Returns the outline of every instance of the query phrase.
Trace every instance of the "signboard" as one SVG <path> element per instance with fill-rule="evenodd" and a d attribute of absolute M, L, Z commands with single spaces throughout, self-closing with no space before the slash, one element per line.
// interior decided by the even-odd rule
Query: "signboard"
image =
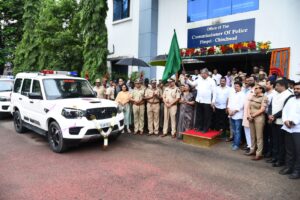
<path fill-rule="evenodd" d="M 248 41 L 253 41 L 255 33 L 255 18 L 250 19 L 214 25 L 196 28 L 188 30 L 188 48 L 193 48 L 213 46 L 228 44 L 243 42 Z"/>

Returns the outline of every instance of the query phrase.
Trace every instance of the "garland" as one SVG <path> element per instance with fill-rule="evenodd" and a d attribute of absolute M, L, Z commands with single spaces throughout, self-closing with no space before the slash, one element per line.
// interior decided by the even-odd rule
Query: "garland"
<path fill-rule="evenodd" d="M 97 117 L 93 115 L 90 117 L 94 123 L 96 127 L 96 128 L 100 134 L 104 139 L 104 147 L 105 149 L 108 145 L 108 138 L 113 129 L 113 128 L 116 124 L 116 116 L 113 116 L 112 119 L 111 123 L 107 131 L 104 131 L 101 127 L 96 118 Z"/>
<path fill-rule="evenodd" d="M 180 49 L 181 58 L 182 57 L 202 56 L 211 55 L 226 54 L 235 53 L 248 52 L 259 51 L 263 53 L 267 53 L 267 52 L 270 48 L 271 41 L 264 42 L 260 42 L 250 41 L 248 42 L 243 42 L 232 44 L 228 44 L 224 45 L 214 46 L 199 48 L 188 48 Z"/>

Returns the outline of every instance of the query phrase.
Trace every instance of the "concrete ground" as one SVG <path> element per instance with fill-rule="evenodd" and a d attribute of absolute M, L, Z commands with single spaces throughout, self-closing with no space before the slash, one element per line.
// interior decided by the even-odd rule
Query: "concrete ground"
<path fill-rule="evenodd" d="M 186 199 L 193 200 L 203 199 L 230 200 L 239 199 L 243 200 L 252 199 L 269 199 L 300 200 L 300 180 L 289 180 L 287 176 L 278 175 L 279 169 L 272 167 L 263 160 L 256 162 L 243 155 L 243 151 L 232 152 L 228 143 L 221 142 L 210 148 L 200 148 L 188 145 L 169 137 L 164 138 L 141 136 L 123 135 L 116 141 L 110 144 L 106 151 L 102 151 L 102 143 L 98 141 L 85 143 L 63 154 L 56 154 L 49 149 L 46 139 L 31 132 L 20 135 L 14 131 L 12 119 L 0 120 L 0 200 L 83 200 L 158 199 Z"/>

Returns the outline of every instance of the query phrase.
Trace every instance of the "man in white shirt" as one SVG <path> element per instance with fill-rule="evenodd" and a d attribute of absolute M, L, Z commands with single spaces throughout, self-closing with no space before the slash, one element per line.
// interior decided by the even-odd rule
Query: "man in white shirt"
<path fill-rule="evenodd" d="M 238 150 L 241 142 L 241 135 L 242 123 L 244 107 L 244 102 L 245 96 L 244 92 L 241 91 L 242 87 L 242 83 L 240 82 L 235 82 L 234 84 L 235 92 L 231 92 L 228 101 L 227 109 L 231 123 L 233 134 L 234 140 L 233 138 L 232 150 L 234 151 Z"/>
<path fill-rule="evenodd" d="M 281 128 L 283 124 L 282 117 L 282 110 L 287 99 L 291 97 L 292 93 L 288 90 L 288 85 L 286 80 L 281 79 L 276 82 L 275 90 L 279 93 L 275 95 L 274 94 L 271 105 L 268 111 L 269 117 L 269 121 L 273 123 L 272 126 L 272 159 L 268 160 L 267 162 L 273 163 L 272 166 L 275 167 L 280 167 L 284 165 L 285 157 L 285 146 L 284 139 L 285 135 Z"/>
<path fill-rule="evenodd" d="M 220 87 L 219 85 L 216 89 L 216 98 L 214 106 L 213 127 L 214 125 L 215 130 L 222 131 L 226 131 L 228 127 L 228 117 L 226 113 L 227 104 L 229 95 L 231 91 L 231 87 L 230 89 L 226 84 L 226 78 L 224 77 L 223 76 L 220 80 Z"/>
<path fill-rule="evenodd" d="M 197 70 L 194 70 L 194 73 L 196 74 L 192 75 L 192 79 L 193 81 L 197 80 L 200 76 L 199 75 L 199 70 L 195 69 Z"/>
<path fill-rule="evenodd" d="M 294 84 L 294 93 L 295 97 L 290 98 L 283 109 L 282 114 L 282 119 L 284 123 L 282 129 L 284 130 L 285 134 L 286 161 L 286 167 L 278 172 L 283 175 L 290 174 L 289 177 L 291 179 L 300 179 L 300 82 Z"/>
<path fill-rule="evenodd" d="M 213 71 L 212 78 L 216 83 L 219 87 L 220 83 L 220 82 L 222 75 L 218 73 L 217 69 L 214 69 Z"/>
<path fill-rule="evenodd" d="M 273 81 L 268 80 L 266 83 L 266 92 L 265 94 L 268 98 L 268 106 L 267 106 L 265 111 L 266 119 L 264 133 L 264 142 L 263 153 L 265 158 L 270 158 L 272 154 L 272 136 L 271 132 L 272 132 L 271 124 L 269 123 L 268 122 L 268 110 L 273 98 L 273 96 L 277 94 L 277 93 L 274 88 L 275 88 L 275 81 L 271 80 Z"/>
<path fill-rule="evenodd" d="M 205 133 L 209 130 L 211 123 L 212 113 L 215 100 L 215 93 L 216 85 L 213 79 L 209 77 L 209 73 L 208 69 L 205 68 L 201 70 L 201 77 L 194 81 L 187 80 L 187 83 L 191 85 L 196 87 L 197 92 L 196 99 L 197 104 L 196 119 L 196 125 L 199 127 L 194 127 L 203 133 Z"/>
<path fill-rule="evenodd" d="M 248 109 L 250 101 L 250 100 L 254 94 L 254 91 L 255 81 L 253 77 L 247 77 L 245 83 L 245 87 L 241 90 L 243 91 L 245 95 L 244 104 L 244 112 L 242 126 L 243 124 L 245 136 L 247 145 L 244 149 L 246 154 L 250 152 L 251 150 L 251 136 L 249 120 L 246 118 L 249 116 L 248 113 Z M 253 149 L 252 151 L 254 151 Z"/>

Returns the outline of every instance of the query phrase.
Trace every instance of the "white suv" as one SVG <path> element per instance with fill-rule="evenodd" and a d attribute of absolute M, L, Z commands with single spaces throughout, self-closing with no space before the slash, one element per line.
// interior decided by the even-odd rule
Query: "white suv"
<path fill-rule="evenodd" d="M 0 76 L 0 117 L 1 119 L 4 114 L 9 114 L 10 112 L 10 107 L 11 103 L 10 102 L 12 89 L 13 87 L 13 81 L 14 83 L 13 77 L 7 76 L 9 77 L 4 76 Z"/>
<path fill-rule="evenodd" d="M 71 77 L 64 75 L 47 75 L 39 73 L 21 73 L 16 75 L 14 87 L 11 98 L 12 109 L 12 113 L 14 117 L 14 122 L 15 130 L 19 133 L 23 133 L 26 129 L 30 129 L 40 134 L 47 136 L 50 147 L 55 152 L 59 153 L 64 151 L 72 143 L 87 139 L 96 136 L 101 136 L 101 131 L 108 133 L 109 139 L 118 137 L 124 128 L 124 116 L 121 110 L 115 102 L 108 100 L 95 98 L 95 93 L 88 81 L 82 78 Z"/>

